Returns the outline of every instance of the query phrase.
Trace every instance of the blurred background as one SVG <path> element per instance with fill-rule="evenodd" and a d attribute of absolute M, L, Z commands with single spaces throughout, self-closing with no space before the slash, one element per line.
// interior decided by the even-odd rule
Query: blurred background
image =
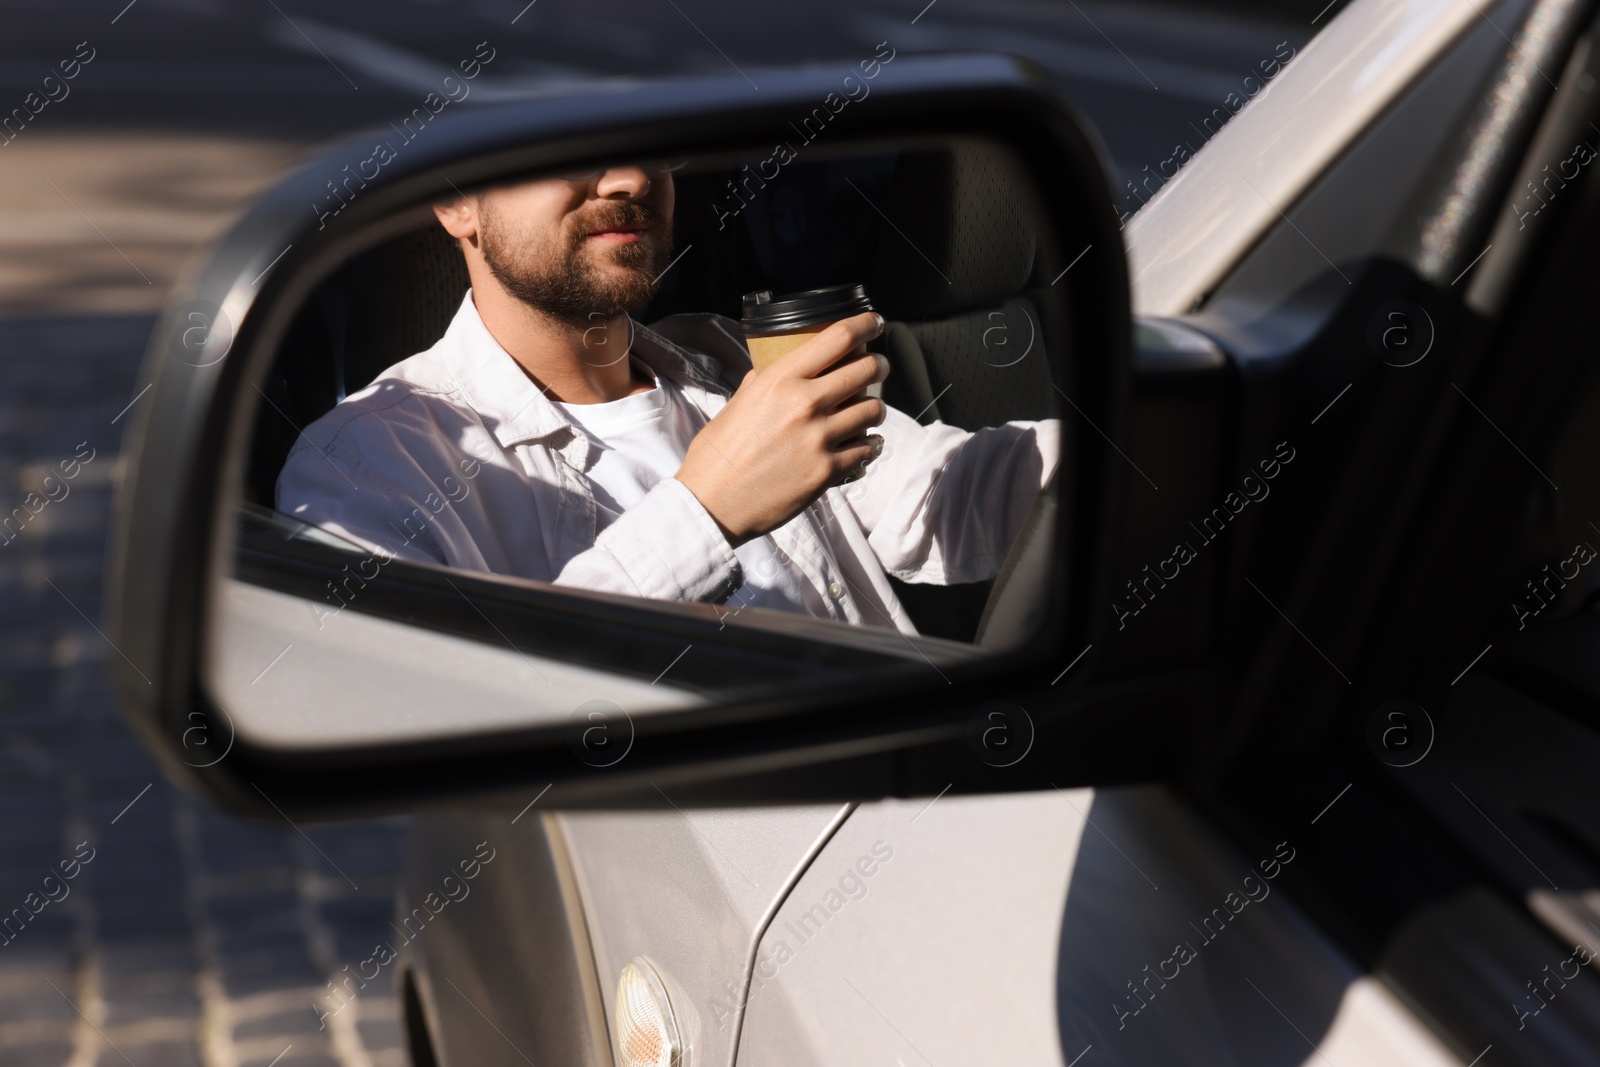
<path fill-rule="evenodd" d="M 494 52 L 461 108 L 566 94 L 666 75 L 739 72 L 758 84 L 763 68 L 809 62 L 852 64 L 887 39 L 899 53 L 977 49 L 1022 55 L 1035 61 L 1099 128 L 1129 212 L 1161 184 L 1150 177 L 1180 144 L 1200 149 L 1258 64 L 1303 46 L 1344 2 L 1110 3 L 1081 0 L 730 3 L 721 0 L 346 0 L 338 6 L 286 0 L 11 0 L 0 11 L 0 516 L 9 515 L 60 460 L 91 456 L 69 490 L 9 538 L 0 530 L 0 1067 L 118 1064 L 224 1067 L 401 1067 L 405 1062 L 389 968 L 352 1007 L 320 1024 L 311 999 L 390 936 L 392 896 L 404 844 L 405 820 L 318 827 L 239 822 L 170 788 L 121 723 L 104 679 L 106 659 L 119 655 L 100 632 L 103 562 L 113 486 L 143 345 L 174 280 L 256 195 L 320 147 L 409 113 L 461 59 Z M 77 877 L 44 895 L 44 877 L 88 855 Z"/>

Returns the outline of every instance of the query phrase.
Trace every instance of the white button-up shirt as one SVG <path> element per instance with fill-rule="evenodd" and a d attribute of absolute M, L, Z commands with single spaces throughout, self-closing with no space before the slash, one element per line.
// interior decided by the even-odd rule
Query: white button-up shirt
<path fill-rule="evenodd" d="M 307 428 L 292 450 L 276 484 L 278 509 L 387 556 L 651 598 L 723 603 L 738 610 L 743 574 L 734 550 L 696 497 L 677 478 L 664 478 L 610 524 L 600 523 L 589 473 L 607 447 L 575 427 L 489 333 L 468 293 L 444 337 L 433 347 L 395 365 Z M 892 407 L 879 429 L 886 446 L 859 481 L 827 490 L 796 517 L 766 536 L 812 595 L 804 600 L 818 617 L 916 632 L 884 574 L 909 582 L 947 584 L 994 577 L 1059 457 L 1058 421 L 1018 422 L 971 432 L 937 422 L 925 426 Z M 737 324 L 716 315 L 680 315 L 635 330 L 631 352 L 657 374 L 669 378 L 699 426 L 717 414 L 750 364 Z"/>

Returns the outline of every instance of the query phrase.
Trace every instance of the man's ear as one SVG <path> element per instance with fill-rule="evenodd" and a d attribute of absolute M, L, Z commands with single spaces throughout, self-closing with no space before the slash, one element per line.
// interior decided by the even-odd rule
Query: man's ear
<path fill-rule="evenodd" d="M 476 236 L 478 231 L 478 217 L 475 203 L 469 198 L 464 197 L 450 202 L 434 204 L 433 209 L 443 228 L 453 237 L 460 239 L 468 239 Z"/>

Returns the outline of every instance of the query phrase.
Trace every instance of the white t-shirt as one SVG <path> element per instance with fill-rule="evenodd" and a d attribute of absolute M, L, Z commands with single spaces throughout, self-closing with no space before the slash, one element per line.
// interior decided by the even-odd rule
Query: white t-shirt
<path fill-rule="evenodd" d="M 676 474 L 696 433 L 705 425 L 706 417 L 683 397 L 680 390 L 665 375 L 654 375 L 656 388 L 613 401 L 594 404 L 553 403 L 572 422 L 604 449 L 587 474 L 594 488 L 597 532 L 604 529 L 637 503 L 659 482 Z M 752 539 L 734 549 L 744 575 L 743 585 L 728 601 L 729 608 L 758 607 L 828 617 L 826 605 L 809 603 L 815 596 L 809 585 L 798 578 L 770 534 Z"/>

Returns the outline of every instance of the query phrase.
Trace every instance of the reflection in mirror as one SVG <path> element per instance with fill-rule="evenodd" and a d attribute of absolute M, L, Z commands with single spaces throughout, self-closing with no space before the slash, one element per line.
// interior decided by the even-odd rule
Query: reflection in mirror
<path fill-rule="evenodd" d="M 1049 580 L 1055 473 L 1062 449 L 1051 363 L 1063 369 L 1064 267 L 1023 167 L 998 143 L 946 140 L 817 152 L 623 163 L 496 185 L 442 201 L 399 220 L 320 282 L 292 320 L 261 394 L 245 471 L 235 569 L 213 600 L 210 677 L 217 702 L 259 738 L 282 745 L 425 736 L 465 716 L 484 728 L 560 720 L 588 701 L 635 714 L 858 679 L 868 672 L 928 672 L 1015 644 L 1036 626 Z"/>

